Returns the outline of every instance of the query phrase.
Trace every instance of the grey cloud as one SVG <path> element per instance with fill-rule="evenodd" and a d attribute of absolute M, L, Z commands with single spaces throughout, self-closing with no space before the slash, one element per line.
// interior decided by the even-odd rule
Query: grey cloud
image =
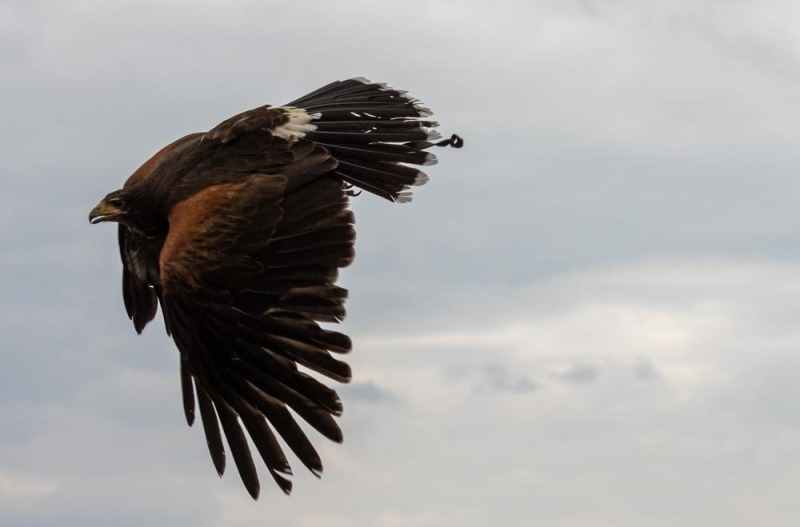
<path fill-rule="evenodd" d="M 639 358 L 632 367 L 633 374 L 635 378 L 646 382 L 656 382 L 663 379 L 662 375 L 651 361 L 646 358 Z"/>
<path fill-rule="evenodd" d="M 363 382 L 356 382 L 343 386 L 339 391 L 341 396 L 348 401 L 372 403 L 373 404 L 393 404 L 399 402 L 398 398 L 395 394 L 372 381 L 365 381 Z"/>
<path fill-rule="evenodd" d="M 523 394 L 533 392 L 537 390 L 537 385 L 530 377 L 522 372 L 516 371 L 505 365 L 497 363 L 492 363 L 484 366 L 481 371 L 481 381 L 480 386 L 490 390 Z"/>
<path fill-rule="evenodd" d="M 594 382 L 600 376 L 600 370 L 596 367 L 584 364 L 577 363 L 572 365 L 565 371 L 558 374 L 558 378 L 571 383 L 580 384 L 586 384 Z"/>

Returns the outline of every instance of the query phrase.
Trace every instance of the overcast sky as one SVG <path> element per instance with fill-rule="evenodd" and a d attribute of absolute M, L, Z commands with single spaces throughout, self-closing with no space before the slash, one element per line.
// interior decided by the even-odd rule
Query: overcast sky
<path fill-rule="evenodd" d="M 0 466 L 0 524 L 11 527 L 175 526 L 386 527 L 735 527 L 800 525 L 800 52 L 800 6 L 788 1 L 404 1 L 1 1 L 0 6 Z M 343 389 L 345 442 L 339 446 L 314 435 L 326 465 L 321 481 L 296 466 L 294 494 L 287 499 L 265 479 L 261 500 L 251 502 L 233 469 L 219 480 L 210 461 L 201 429 L 186 427 L 181 410 L 177 352 L 157 320 L 138 337 L 123 311 L 115 228 L 87 224 L 88 211 L 162 145 L 256 105 L 284 103 L 335 79 L 363 76 L 408 90 L 433 109 L 444 134 L 459 132 L 467 147 L 439 153 L 440 163 L 410 205 L 394 205 L 366 194 L 356 199 L 357 260 L 342 276 L 351 293 L 345 330 L 354 338 L 354 382 Z"/>

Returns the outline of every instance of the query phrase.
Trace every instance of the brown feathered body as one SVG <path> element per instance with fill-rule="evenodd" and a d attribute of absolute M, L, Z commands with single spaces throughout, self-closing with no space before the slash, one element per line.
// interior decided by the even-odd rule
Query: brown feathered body
<path fill-rule="evenodd" d="M 347 292 L 336 284 L 338 270 L 352 262 L 355 232 L 348 200 L 354 186 L 393 201 L 408 201 L 410 186 L 422 184 L 428 179 L 416 166 L 434 163 L 429 146 L 462 146 L 458 136 L 436 143 L 435 122 L 428 120 L 429 112 L 401 91 L 360 79 L 332 83 L 283 107 L 260 107 L 232 117 L 206 133 L 193 133 L 166 146 L 132 175 L 121 190 L 110 193 L 89 218 L 94 221 L 118 220 L 125 309 L 139 333 L 161 307 L 166 326 L 179 350 L 184 413 L 190 426 L 198 409 L 214 465 L 221 476 L 226 462 L 223 435 L 248 492 L 255 498 L 259 492 L 258 478 L 247 439 L 248 434 L 274 480 L 287 494 L 291 489 L 291 470 L 278 435 L 308 469 L 318 475 L 322 472 L 321 458 L 293 416 L 293 412 L 328 439 L 342 441 L 342 433 L 334 418 L 342 413 L 342 404 L 335 391 L 302 370 L 309 370 L 342 383 L 351 380 L 350 368 L 338 356 L 352 349 L 348 336 L 321 327 L 318 323 L 341 321 Z"/>

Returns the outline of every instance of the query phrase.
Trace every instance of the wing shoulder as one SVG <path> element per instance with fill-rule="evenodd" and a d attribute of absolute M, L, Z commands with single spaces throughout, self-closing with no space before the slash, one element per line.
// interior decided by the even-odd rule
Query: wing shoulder
<path fill-rule="evenodd" d="M 126 181 L 122 187 L 126 189 L 148 178 L 155 172 L 157 167 L 167 158 L 171 155 L 182 151 L 188 146 L 199 140 L 204 135 L 201 133 L 193 133 L 176 140 L 161 149 L 136 170 Z"/>

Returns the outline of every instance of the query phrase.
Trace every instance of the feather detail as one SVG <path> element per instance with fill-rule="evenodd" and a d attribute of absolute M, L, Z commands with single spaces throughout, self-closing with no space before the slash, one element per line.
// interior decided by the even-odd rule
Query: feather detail
<path fill-rule="evenodd" d="M 436 163 L 436 156 L 424 151 L 431 146 L 462 146 L 458 141 L 432 142 L 442 138 L 434 129 L 439 124 L 426 118 L 432 113 L 404 91 L 391 88 L 384 84 L 373 83 L 361 77 L 332 83 L 294 101 L 289 105 L 304 108 L 306 112 L 317 116 L 313 121 L 316 130 L 306 132 L 305 137 L 326 147 L 339 163 L 335 175 L 347 183 L 392 201 L 406 202 L 411 200 L 410 186 L 423 184 L 429 179 L 422 171 L 405 165 L 429 166 Z"/>

